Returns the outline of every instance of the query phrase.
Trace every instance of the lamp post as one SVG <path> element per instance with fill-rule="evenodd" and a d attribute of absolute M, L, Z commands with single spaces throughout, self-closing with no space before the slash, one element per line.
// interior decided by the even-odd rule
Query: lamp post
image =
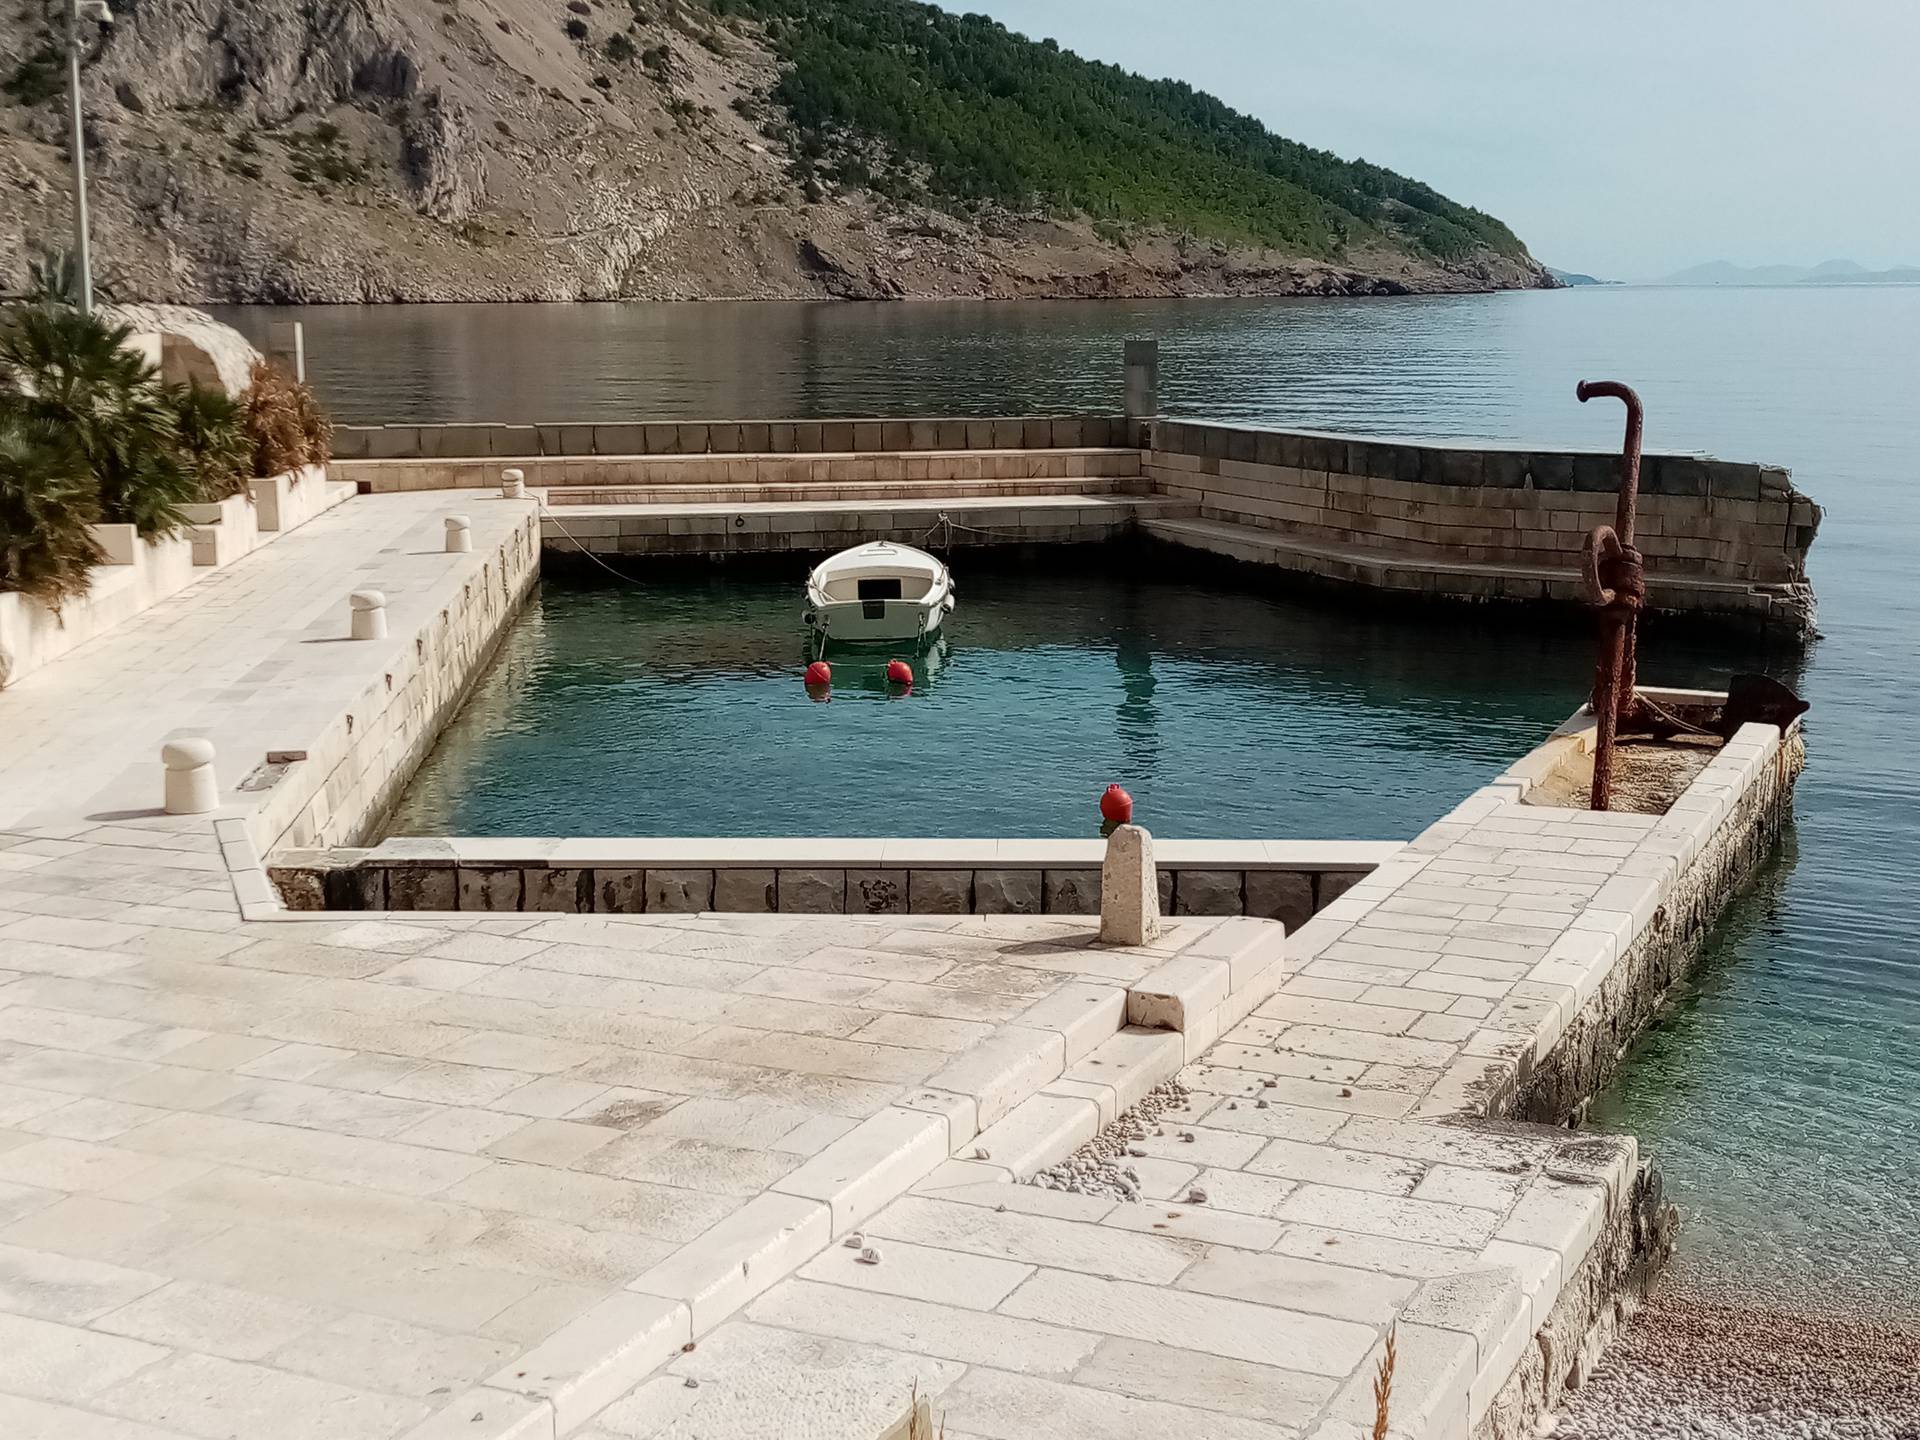
<path fill-rule="evenodd" d="M 79 306 L 82 314 L 92 314 L 93 299 L 81 91 L 82 27 L 85 21 L 103 27 L 113 24 L 113 15 L 105 0 L 67 0 L 68 28 L 67 34 L 70 143 L 74 196 L 75 256 L 78 268 Z"/>

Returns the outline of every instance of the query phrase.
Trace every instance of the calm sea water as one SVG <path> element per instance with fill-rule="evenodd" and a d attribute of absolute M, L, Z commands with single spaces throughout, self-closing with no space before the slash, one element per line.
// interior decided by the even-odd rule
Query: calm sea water
<path fill-rule="evenodd" d="M 1700 980 L 1643 1042 L 1597 1122 L 1634 1131 L 1660 1156 L 1691 1217 L 1683 1243 L 1701 1267 L 1792 1290 L 1842 1290 L 1920 1311 L 1920 956 L 1913 939 L 1920 846 L 1920 755 L 1909 737 L 1920 654 L 1920 287 L 1583 291 L 1409 300 L 1051 304 L 494 307 L 304 310 L 312 373 L 343 418 L 434 420 L 1041 412 L 1117 406 L 1123 338 L 1158 336 L 1169 413 L 1396 434 L 1606 447 L 1619 441 L 1620 409 L 1573 402 L 1579 377 L 1628 379 L 1648 402 L 1648 444 L 1786 464 L 1828 512 L 1812 561 L 1824 636 L 1801 658 L 1649 637 L 1641 671 L 1651 683 L 1720 684 L 1732 669 L 1764 665 L 1809 696 L 1809 765 L 1781 854 L 1721 925 Z M 1065 564 L 966 579 L 950 662 L 906 702 L 889 702 L 847 674 L 832 706 L 799 708 L 787 576 L 662 585 L 650 600 L 610 587 L 555 586 L 520 634 L 498 681 L 442 752 L 456 756 L 471 731 L 493 725 L 510 783 L 490 789 L 481 765 L 448 766 L 442 806 L 510 804 L 556 729 L 528 735 L 511 702 L 546 693 L 575 729 L 619 702 L 626 726 L 587 757 L 634 777 L 612 810 L 633 817 L 695 799 L 700 830 L 901 830 L 901 797 L 938 778 L 951 834 L 1011 800 L 1036 832 L 1084 833 L 1086 781 L 1129 772 L 1169 833 L 1403 833 L 1522 747 L 1579 698 L 1583 662 L 1529 629 L 1452 615 L 1410 625 L 1238 591 L 1205 599 L 1183 584 L 1134 584 Z M 820 780 L 762 784 L 806 732 L 834 739 L 822 752 L 871 785 L 826 805 Z M 1033 749 L 1030 765 L 981 785 L 949 748 L 1002 725 Z M 696 733 L 719 726 L 725 783 L 709 786 L 682 773 Z M 741 675 L 734 700 L 715 704 L 700 683 L 719 664 Z M 274 311 L 234 315 L 262 338 Z"/>

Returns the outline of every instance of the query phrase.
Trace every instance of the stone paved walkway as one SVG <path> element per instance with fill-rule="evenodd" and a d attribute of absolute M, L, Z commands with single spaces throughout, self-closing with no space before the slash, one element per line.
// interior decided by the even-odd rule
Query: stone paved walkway
<path fill-rule="evenodd" d="M 1358 1436 L 1373 1362 L 1389 1324 L 1402 1340 L 1395 1429 L 1407 1435 L 1466 1435 L 1623 1198 L 1632 1145 L 1464 1130 L 1568 1025 L 1780 744 L 1749 728 L 1661 821 L 1524 808 L 1520 780 L 1490 785 L 1279 947 L 1265 922 L 1182 922 L 1145 950 L 1098 949 L 1084 919 L 373 915 L 242 919 L 216 822 L 258 812 L 237 783 L 266 751 L 322 733 L 525 512 L 474 503 L 476 556 L 437 553 L 445 495 L 353 501 L 0 694 L 0 1435 L 128 1439 L 592 1434 L 604 1437 L 878 1436 L 917 1382 L 962 1437 Z M 1137 1165 L 1148 1201 L 1124 1206 L 1009 1183 L 1066 1153 L 1150 1085 L 1179 1071 L 1195 1098 Z M 215 735 L 230 803 L 218 818 L 156 816 L 159 741 L 180 732 Z M 397 620 L 392 647 L 340 645 L 346 590 L 385 587 Z M 1120 1029 L 1134 985 L 1176 1007 L 1185 1033 Z M 878 1266 L 833 1242 L 858 1223 L 884 1254 Z"/>

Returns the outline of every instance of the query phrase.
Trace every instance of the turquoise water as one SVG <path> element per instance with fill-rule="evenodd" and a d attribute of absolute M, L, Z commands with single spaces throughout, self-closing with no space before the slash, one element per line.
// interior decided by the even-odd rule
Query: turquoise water
<path fill-rule="evenodd" d="M 816 704 L 800 681 L 811 652 L 800 619 L 800 564 L 635 567 L 636 583 L 552 572 L 494 668 L 417 778 L 392 828 L 396 833 L 1041 836 L 1097 834 L 1097 797 L 1110 781 L 1130 789 L 1141 821 L 1166 836 L 1408 838 L 1570 713 L 1591 663 L 1585 639 L 1482 624 L 1452 613 L 1426 621 L 1287 598 L 1155 545 L 1125 545 L 1007 555 L 964 549 L 951 555 L 961 603 L 940 643 L 917 657 L 911 694 L 885 684 L 886 647 L 834 647 L 831 700 Z"/>
<path fill-rule="evenodd" d="M 1158 334 L 1169 412 L 1415 436 L 1473 436 L 1543 445 L 1616 445 L 1619 409 L 1576 405 L 1571 386 L 1581 376 L 1626 378 L 1647 399 L 1649 444 L 1787 464 L 1828 513 L 1811 561 L 1824 635 L 1802 658 L 1694 650 L 1650 636 L 1641 672 L 1652 683 L 1711 684 L 1754 662 L 1794 682 L 1813 703 L 1795 825 L 1773 867 L 1724 920 L 1701 979 L 1636 1050 L 1598 1120 L 1639 1134 L 1691 1214 L 1681 1245 L 1702 1269 L 1783 1289 L 1853 1291 L 1908 1314 L 1920 1312 L 1920 954 L 1913 937 L 1920 841 L 1920 756 L 1909 737 L 1920 661 L 1920 287 L 1842 287 L 1792 290 L 1599 290 L 1410 300 L 892 306 L 431 307 L 303 312 L 317 378 L 345 415 L 363 419 L 552 419 L 656 415 L 1008 413 L 1117 405 L 1122 338 Z M 1330 605 L 1282 620 L 1238 599 L 1218 603 L 1153 661 L 1154 701 L 1182 718 L 1212 695 L 1224 720 L 1193 730 L 1229 747 L 1233 784 L 1261 797 L 1243 809 L 1276 819 L 1258 832 L 1391 834 L 1436 812 L 1420 808 L 1522 748 L 1577 698 L 1581 682 L 1537 636 L 1455 618 L 1428 625 L 1372 624 Z M 1084 834 L 1085 807 L 1113 764 L 1123 707 L 1111 647 L 1086 708 L 1060 706 L 1024 733 L 1042 744 L 1069 720 L 1107 749 L 1059 782 L 1060 828 Z M 953 700 L 987 662 L 959 644 L 952 669 L 907 703 L 845 693 L 824 711 L 833 724 L 922 724 L 983 731 Z M 745 762 L 728 768 L 702 815 L 764 829 L 830 829 L 818 781 L 798 796 L 757 787 Z M 1210 682 L 1253 672 L 1248 635 L 1281 635 L 1264 669 L 1295 684 L 1286 706 L 1225 703 L 1236 691 Z M 764 663 L 767 714 L 789 718 L 800 642 L 783 639 Z M 909 756 L 867 779 L 858 803 L 881 816 L 928 762 Z M 1242 807 L 1242 798 L 1145 788 L 1156 820 L 1192 804 Z M 833 749 L 836 774 L 864 776 L 870 752 L 851 742 Z M 666 766 L 640 766 L 630 810 L 644 810 L 646 786 L 676 783 Z M 965 583 L 962 619 L 982 614 L 991 586 Z M 714 724 L 697 694 L 663 711 Z M 1288 712 L 1306 726 L 1290 746 L 1274 740 Z M 697 690 L 698 662 L 688 657 L 680 684 L 659 691 Z M 1406 793 L 1414 770 L 1436 777 L 1427 796 Z M 247 311 L 238 322 L 263 334 L 273 312 Z M 1022 807 L 1057 803 L 1028 780 Z M 613 683 L 586 673 L 582 704 Z M 559 625 L 556 586 L 537 623 Z M 757 734 L 753 712 L 724 717 Z"/>

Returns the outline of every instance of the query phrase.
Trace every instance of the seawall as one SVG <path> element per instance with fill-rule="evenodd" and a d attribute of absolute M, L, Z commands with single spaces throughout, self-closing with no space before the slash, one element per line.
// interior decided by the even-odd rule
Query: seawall
<path fill-rule="evenodd" d="M 336 471 L 369 492 L 493 487 L 505 467 L 518 467 L 551 508 L 542 524 L 549 546 L 614 556 L 830 549 L 873 538 L 923 539 L 946 512 L 965 528 L 947 535 L 953 544 L 1097 539 L 1125 530 L 1267 569 L 1296 583 L 1364 590 L 1404 600 L 1576 607 L 1584 603 L 1577 556 L 1585 533 L 1613 516 L 1619 461 L 1613 453 L 1416 442 L 1172 419 L 1052 417 L 403 426 L 344 428 Z M 1648 561 L 1650 609 L 1793 639 L 1813 632 L 1815 601 L 1805 568 L 1821 512 L 1779 466 L 1652 451 L 1643 457 L 1637 541 Z"/>

